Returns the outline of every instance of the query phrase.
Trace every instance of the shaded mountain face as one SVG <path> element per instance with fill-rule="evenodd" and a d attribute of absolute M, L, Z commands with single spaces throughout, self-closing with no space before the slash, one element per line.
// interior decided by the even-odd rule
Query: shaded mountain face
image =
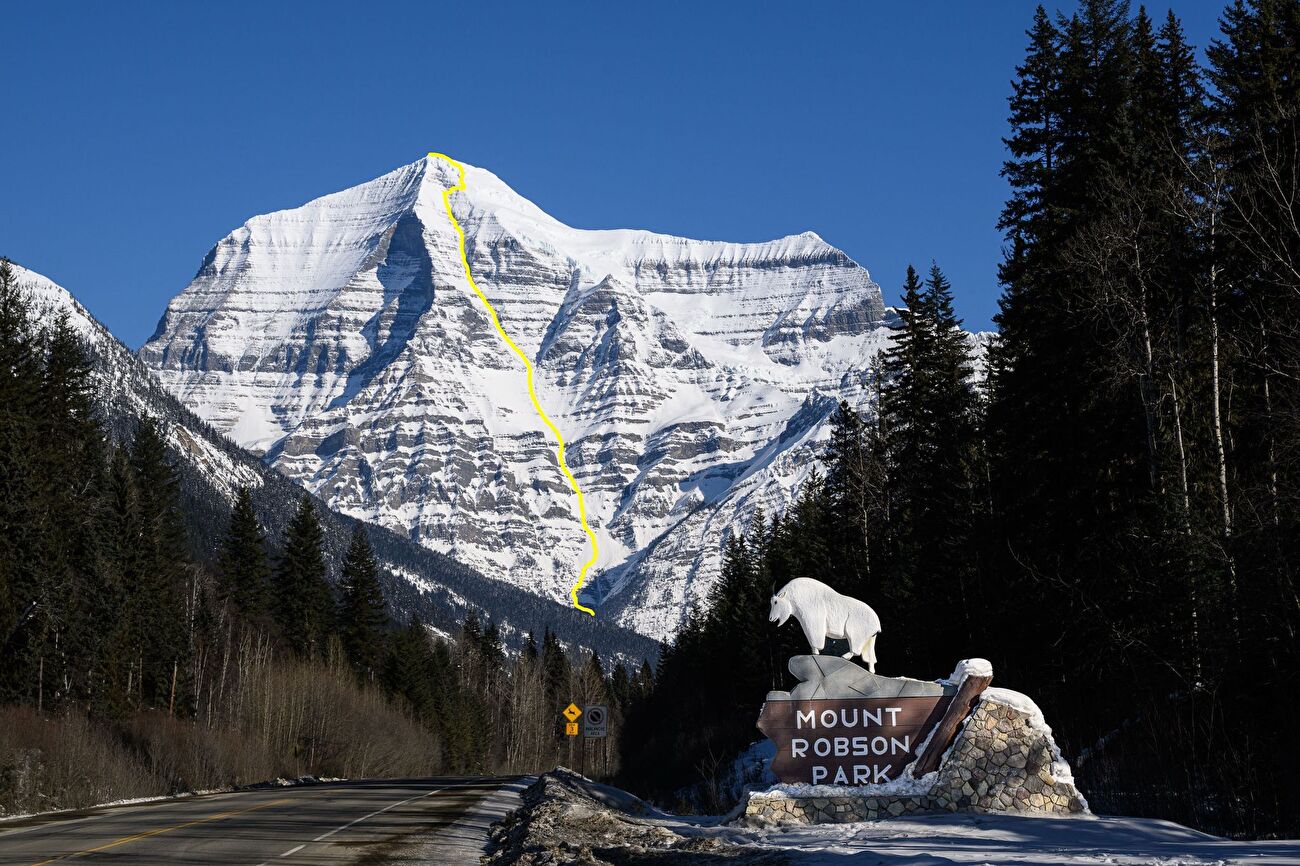
<path fill-rule="evenodd" d="M 34 272 L 15 266 L 18 282 L 31 297 L 41 320 L 46 321 L 63 312 L 84 341 L 93 363 L 95 399 L 106 428 L 119 441 L 130 438 L 144 415 L 157 420 L 179 473 L 190 538 L 197 559 L 213 563 L 238 488 L 249 487 L 260 520 L 272 540 L 280 539 L 304 489 L 240 447 L 179 403 L 138 359 L 62 287 Z M 606 620 L 595 620 L 562 604 L 484 577 L 469 567 L 385 529 L 371 525 L 370 534 L 391 611 L 400 620 L 415 612 L 438 633 L 455 636 L 468 611 L 500 624 L 507 645 L 520 647 L 528 630 L 539 636 L 548 626 L 570 647 L 595 648 L 603 658 L 620 657 L 636 663 L 657 656 L 657 646 L 645 637 Z M 331 575 L 337 577 L 355 520 L 317 502 Z"/>
<path fill-rule="evenodd" d="M 561 225 L 484 169 L 466 166 L 466 191 L 451 196 L 476 281 L 500 314 L 501 323 L 537 367 L 539 399 L 568 441 L 566 457 L 584 493 L 600 546 L 597 577 L 586 594 L 602 615 L 654 637 L 669 637 L 717 577 L 728 534 L 745 529 L 757 509 L 780 514 L 815 465 L 837 399 L 866 404 L 869 361 L 888 341 L 888 323 L 879 288 L 863 268 L 810 232 L 756 245 L 704 242 L 633 230 L 587 231 Z M 564 600 L 588 551 L 575 502 L 556 461 L 555 444 L 529 402 L 523 366 L 506 349 L 465 277 L 441 192 L 457 181 L 453 166 L 433 156 L 295 209 L 255 217 L 216 244 L 190 285 L 172 301 L 139 357 L 188 408 L 344 513 L 378 523 L 509 584 L 551 599 Z"/>

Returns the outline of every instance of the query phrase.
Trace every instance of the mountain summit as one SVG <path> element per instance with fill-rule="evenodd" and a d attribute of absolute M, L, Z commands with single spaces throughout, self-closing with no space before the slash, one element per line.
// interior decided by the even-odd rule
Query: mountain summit
<path fill-rule="evenodd" d="M 722 546 L 729 532 L 745 528 L 755 512 L 780 513 L 814 465 L 829 413 L 839 398 L 866 403 L 869 360 L 889 339 L 881 293 L 864 268 L 811 232 L 755 244 L 700 241 L 636 230 L 580 230 L 561 224 L 484 169 L 465 165 L 466 191 L 451 196 L 476 282 L 498 311 L 503 327 L 535 363 L 540 401 L 566 437 L 568 461 L 585 495 L 602 554 L 586 599 L 607 615 L 654 637 L 670 636 L 717 576 Z M 291 209 L 254 217 L 215 245 L 190 284 L 171 302 L 140 357 L 188 407 L 344 512 L 388 526 L 499 579 L 563 600 L 589 549 L 550 437 L 529 402 L 523 365 L 507 351 L 465 277 L 441 193 L 457 181 L 455 167 L 430 156 L 362 184 Z"/>

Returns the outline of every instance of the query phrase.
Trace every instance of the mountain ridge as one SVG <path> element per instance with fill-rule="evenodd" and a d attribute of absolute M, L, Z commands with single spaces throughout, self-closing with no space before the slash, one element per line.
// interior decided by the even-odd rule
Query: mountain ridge
<path fill-rule="evenodd" d="M 555 220 L 485 169 L 465 165 L 467 191 L 451 195 L 475 279 L 501 316 L 501 323 L 537 367 L 539 396 L 568 439 L 571 465 L 589 502 L 603 553 L 588 598 L 605 603 L 604 614 L 653 637 L 668 637 L 716 577 L 722 542 L 757 512 L 779 513 L 816 462 L 829 408 L 841 396 L 860 406 L 870 402 L 869 359 L 888 344 L 891 315 L 865 269 L 811 231 L 756 244 L 698 241 L 634 229 L 577 230 Z M 212 248 L 194 280 L 173 299 L 139 356 L 187 406 L 343 511 L 381 523 L 506 581 L 556 599 L 567 593 L 584 547 L 572 498 L 522 391 L 522 369 L 511 365 L 459 269 L 458 245 L 441 205 L 441 191 L 454 182 L 448 163 L 428 158 L 304 205 L 251 218 Z"/>
<path fill-rule="evenodd" d="M 140 418 L 147 415 L 158 422 L 169 453 L 179 473 L 186 514 L 194 517 L 188 528 L 195 558 L 212 565 L 237 487 L 249 486 L 259 518 L 272 541 L 279 539 L 304 489 L 240 448 L 178 402 L 111 332 L 69 291 L 39 273 L 12 263 L 18 284 L 29 294 L 43 322 L 63 312 L 84 342 L 92 361 L 95 401 L 108 433 L 121 442 L 131 437 Z M 568 646 L 595 649 L 604 657 L 618 657 L 637 663 L 658 653 L 654 643 L 608 622 L 598 622 L 558 604 L 481 576 L 468 567 L 380 527 L 367 526 L 392 614 L 399 619 L 414 613 L 442 636 L 454 636 L 466 614 L 472 610 L 483 622 L 498 622 L 506 645 L 518 649 L 529 630 L 538 635 L 549 626 Z M 326 556 L 336 574 L 355 520 L 338 514 L 317 498 L 317 508 L 325 533 Z"/>

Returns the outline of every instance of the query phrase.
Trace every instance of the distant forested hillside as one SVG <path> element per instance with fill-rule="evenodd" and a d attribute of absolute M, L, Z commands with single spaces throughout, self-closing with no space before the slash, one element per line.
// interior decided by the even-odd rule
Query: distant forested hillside
<path fill-rule="evenodd" d="M 129 441 L 141 417 L 153 418 L 177 471 L 190 552 L 200 563 L 213 564 L 226 519 L 239 486 L 249 487 L 258 517 L 274 539 L 284 531 L 304 490 L 246 452 L 180 404 L 132 354 L 63 289 L 36 274 L 15 267 L 17 283 L 32 298 L 34 319 L 48 320 L 64 312 L 90 358 L 91 395 L 98 420 L 115 441 Z M 412 612 L 445 634 L 454 634 L 468 612 L 497 623 L 506 644 L 518 651 L 527 632 L 551 628 L 567 646 L 593 649 L 605 656 L 621 656 L 630 662 L 655 657 L 657 644 L 638 634 L 484 576 L 454 560 L 386 529 L 369 527 L 386 594 L 398 619 Z M 337 567 L 349 542 L 355 520 L 334 512 L 313 496 L 323 531 L 327 562 Z"/>
<path fill-rule="evenodd" d="M 9 262 L 0 260 L 0 799 L 0 816 L 306 774 L 358 776 L 535 771 L 576 760 L 558 712 L 571 701 L 612 703 L 609 747 L 599 750 L 598 770 L 616 769 L 621 707 L 649 686 L 649 664 L 630 653 L 654 646 L 586 618 L 569 631 L 559 608 L 516 590 L 491 591 L 491 581 L 374 527 L 330 514 L 319 502 L 225 443 L 133 374 L 135 360 L 43 282 L 24 283 Z M 476 612 L 477 603 L 498 604 L 512 618 Z M 454 642 L 432 635 L 423 617 L 430 615 Z M 399 567 L 432 592 L 388 573 Z"/>

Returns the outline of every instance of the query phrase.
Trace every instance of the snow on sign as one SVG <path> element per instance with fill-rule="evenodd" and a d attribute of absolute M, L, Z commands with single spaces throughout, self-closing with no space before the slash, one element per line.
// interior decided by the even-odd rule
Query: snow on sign
<path fill-rule="evenodd" d="M 770 768 L 781 782 L 838 785 L 880 784 L 895 779 L 915 757 L 920 746 L 942 716 L 952 698 L 945 696 L 900 697 L 827 700 L 767 700 L 758 721 L 758 728 L 776 744 L 777 752 Z"/>
<path fill-rule="evenodd" d="M 586 738 L 602 738 L 607 737 L 608 720 L 607 707 L 603 705 L 590 705 L 585 708 L 584 721 L 584 734 Z"/>

